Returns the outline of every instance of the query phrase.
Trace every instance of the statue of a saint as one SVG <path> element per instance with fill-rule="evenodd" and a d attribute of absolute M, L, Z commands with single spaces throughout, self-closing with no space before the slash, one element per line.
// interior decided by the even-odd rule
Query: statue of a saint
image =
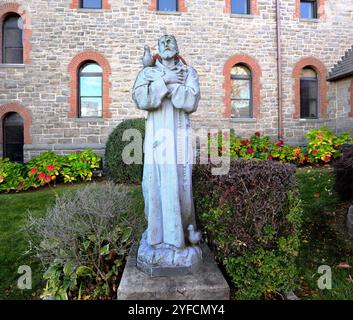
<path fill-rule="evenodd" d="M 137 257 L 138 267 L 153 275 L 164 275 L 163 270 L 179 270 L 188 272 L 201 262 L 201 249 L 196 245 L 201 235 L 196 231 L 194 208 L 192 194 L 192 170 L 193 156 L 191 130 L 189 114 L 196 111 L 200 97 L 200 90 L 197 72 L 191 67 L 186 65 L 179 56 L 178 46 L 175 37 L 170 35 L 164 35 L 158 41 L 159 55 L 156 59 L 151 59 L 150 53 L 145 51 L 144 64 L 145 68 L 139 73 L 133 88 L 133 99 L 139 109 L 148 111 L 144 150 L 145 154 L 142 186 L 145 204 L 145 213 L 148 223 L 148 227 L 142 237 Z"/>

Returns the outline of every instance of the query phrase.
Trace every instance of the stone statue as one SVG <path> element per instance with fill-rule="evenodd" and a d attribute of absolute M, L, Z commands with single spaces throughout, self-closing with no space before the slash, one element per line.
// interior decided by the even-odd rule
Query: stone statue
<path fill-rule="evenodd" d="M 145 53 L 142 61 L 144 67 L 139 73 L 133 88 L 133 99 L 139 109 L 148 111 L 144 150 L 145 154 L 142 186 L 145 204 L 145 215 L 148 222 L 148 226 L 141 239 L 137 257 L 137 267 L 153 276 L 161 276 L 171 274 L 185 274 L 195 271 L 202 260 L 202 251 L 197 244 L 201 238 L 200 233 L 196 231 L 194 208 L 192 193 L 192 168 L 193 156 L 190 119 L 189 114 L 196 111 L 200 97 L 200 90 L 197 72 L 191 67 L 186 65 L 180 57 L 177 42 L 174 36 L 166 35 L 158 40 L 159 56 L 152 57 L 149 47 L 145 45 Z"/>

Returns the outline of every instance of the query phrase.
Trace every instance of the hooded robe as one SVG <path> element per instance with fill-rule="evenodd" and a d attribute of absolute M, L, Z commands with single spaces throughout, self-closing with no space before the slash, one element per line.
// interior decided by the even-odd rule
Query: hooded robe
<path fill-rule="evenodd" d="M 145 215 L 148 222 L 147 233 L 147 241 L 149 245 L 168 244 L 180 248 L 185 247 L 185 235 L 189 224 L 195 225 L 195 218 L 192 194 L 192 165 L 193 161 L 192 136 L 189 114 L 196 111 L 200 97 L 200 92 L 198 76 L 195 70 L 178 60 L 176 64 L 177 69 L 182 67 L 185 80 L 183 84 L 170 84 L 166 85 L 162 77 L 165 73 L 165 66 L 158 60 L 155 66 L 146 68 L 139 73 L 133 88 L 133 99 L 139 109 L 148 111 L 144 148 L 144 165 L 142 187 L 145 205 Z"/>

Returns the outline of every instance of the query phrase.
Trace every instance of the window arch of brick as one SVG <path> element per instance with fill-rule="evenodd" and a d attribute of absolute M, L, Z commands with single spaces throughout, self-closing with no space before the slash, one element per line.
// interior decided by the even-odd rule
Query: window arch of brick
<path fill-rule="evenodd" d="M 316 0 L 317 2 L 317 15 L 318 19 L 323 18 L 325 15 L 325 4 L 326 0 Z M 295 18 L 301 19 L 300 18 L 300 6 L 301 0 L 294 0 L 296 1 L 295 14 Z"/>
<path fill-rule="evenodd" d="M 261 70 L 259 65 L 254 59 L 249 56 L 245 55 L 234 55 L 226 62 L 224 68 L 223 73 L 225 77 L 224 90 L 225 88 L 225 97 L 224 101 L 225 105 L 225 110 L 224 115 L 227 117 L 231 117 L 231 69 L 237 64 L 242 64 L 249 68 L 251 72 L 252 76 L 252 88 L 251 86 L 252 94 L 252 102 L 253 118 L 258 119 L 260 116 L 260 86 Z"/>
<path fill-rule="evenodd" d="M 81 0 L 71 0 L 70 7 L 70 9 L 78 9 L 82 6 L 80 6 Z M 102 9 L 111 9 L 111 4 L 109 0 L 102 0 Z"/>
<path fill-rule="evenodd" d="M 8 113 L 13 112 L 17 113 L 22 117 L 24 126 L 24 144 L 31 144 L 32 140 L 30 132 L 30 128 L 32 124 L 32 118 L 31 114 L 26 108 L 21 105 L 17 103 L 8 103 L 10 104 L 1 105 L 0 108 L 0 144 L 4 143 L 3 142 L 3 129 L 2 127 L 4 118 Z"/>
<path fill-rule="evenodd" d="M 178 12 L 187 12 L 187 8 L 186 5 L 185 0 L 177 0 L 178 2 Z M 158 0 L 151 0 L 149 7 L 149 10 L 152 11 L 157 11 L 157 5 Z"/>
<path fill-rule="evenodd" d="M 111 69 L 108 60 L 101 54 L 97 52 L 90 51 L 77 54 L 72 60 L 68 66 L 68 70 L 70 77 L 70 95 L 69 99 L 70 109 L 68 116 L 71 118 L 77 118 L 79 113 L 78 106 L 78 97 L 79 93 L 78 88 L 78 75 L 80 68 L 85 62 L 90 61 L 95 62 L 101 66 L 103 71 L 103 90 L 102 99 L 103 97 L 102 114 L 103 118 L 111 118 L 111 113 L 109 110 L 109 106 L 113 100 L 110 97 L 109 92 L 111 87 L 111 83 L 109 80 L 111 73 Z"/>
<path fill-rule="evenodd" d="M 353 117 L 353 79 L 352 77 L 349 89 L 349 102 L 350 110 L 348 114 L 349 117 Z"/>
<path fill-rule="evenodd" d="M 258 5 L 257 4 L 257 0 L 250 0 L 250 14 L 253 15 L 259 15 Z M 231 4 L 232 0 L 225 0 L 225 13 L 231 14 Z"/>
<path fill-rule="evenodd" d="M 22 17 L 23 23 L 23 64 L 31 64 L 30 54 L 32 47 L 30 40 L 32 36 L 31 24 L 31 20 L 27 11 L 25 7 L 19 4 L 15 3 L 6 3 L 1 5 L 0 6 L 0 43 L 1 47 L 0 54 L 0 64 L 3 60 L 2 56 L 3 52 L 2 48 L 3 38 L 2 40 L 3 34 L 3 24 L 5 19 L 8 15 L 13 13 L 17 14 Z"/>
<path fill-rule="evenodd" d="M 303 59 L 296 63 L 295 67 L 294 67 L 292 76 L 294 80 L 294 109 L 293 118 L 298 119 L 300 118 L 300 79 L 302 70 L 307 67 L 311 68 L 317 73 L 319 84 L 319 90 L 318 94 L 319 104 L 319 118 L 328 118 L 327 109 L 328 105 L 328 101 L 327 97 L 328 87 L 326 79 L 327 72 L 326 68 L 323 63 L 319 60 L 313 57 L 309 57 Z"/>

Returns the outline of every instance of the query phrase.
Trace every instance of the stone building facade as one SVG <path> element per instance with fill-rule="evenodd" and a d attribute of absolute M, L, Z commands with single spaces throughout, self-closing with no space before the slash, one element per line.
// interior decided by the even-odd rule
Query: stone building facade
<path fill-rule="evenodd" d="M 158 11 L 158 0 L 103 0 L 101 9 L 81 9 L 79 0 L 0 0 L 0 24 L 3 25 L 8 14 L 14 12 L 23 18 L 23 64 L 0 63 L 0 157 L 3 153 L 5 141 L 4 129 L 6 116 L 17 112 L 23 120 L 24 161 L 46 150 L 64 153 L 89 147 L 102 154 L 109 133 L 124 119 L 146 116 L 143 112 L 137 110 L 131 98 L 131 89 L 140 68 L 144 45 L 148 44 L 153 52 L 157 53 L 157 38 L 166 33 L 175 35 L 178 41 L 181 56 L 199 72 L 202 98 L 197 112 L 192 115 L 193 126 L 211 128 L 234 128 L 237 134 L 247 136 L 257 131 L 275 138 L 280 137 L 290 143 L 303 143 L 308 130 L 326 125 L 338 132 L 346 130 L 353 131 L 353 81 L 351 75 L 337 81 L 327 81 L 330 71 L 353 44 L 353 0 L 316 0 L 317 17 L 310 19 L 301 18 L 301 0 L 249 0 L 249 14 L 232 14 L 232 0 L 178 0 L 178 12 Z M 79 68 L 87 61 L 93 61 L 102 68 L 103 100 L 101 117 L 80 117 L 77 109 Z M 237 64 L 246 66 L 251 71 L 252 117 L 244 118 L 233 118 L 231 110 L 231 70 Z M 302 119 L 300 113 L 300 80 L 302 69 L 310 66 L 316 73 L 318 80 L 318 118 Z"/>

